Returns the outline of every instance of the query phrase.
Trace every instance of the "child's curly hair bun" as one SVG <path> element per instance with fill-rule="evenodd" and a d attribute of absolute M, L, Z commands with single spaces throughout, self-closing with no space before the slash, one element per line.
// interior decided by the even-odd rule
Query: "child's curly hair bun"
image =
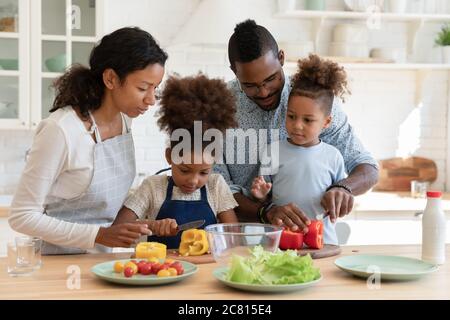
<path fill-rule="evenodd" d="M 328 101 L 331 97 L 331 104 L 335 96 L 340 97 L 344 102 L 344 97 L 346 94 L 350 94 L 347 81 L 347 75 L 343 67 L 337 63 L 330 60 L 325 60 L 314 54 L 310 54 L 308 58 L 298 60 L 298 71 L 292 79 L 292 88 L 291 95 L 295 95 L 306 96 L 315 99 L 326 98 L 328 95 Z"/>
<path fill-rule="evenodd" d="M 235 99 L 233 95 L 228 89 L 225 82 L 220 79 L 211 79 L 201 73 L 195 76 L 191 76 L 182 78 L 174 75 L 169 77 L 165 84 L 161 99 L 158 124 L 161 130 L 171 133 L 175 130 L 182 128 L 189 130 L 194 127 L 194 121 L 202 121 L 203 126 L 203 130 L 212 128 L 224 131 L 229 128 L 237 127 L 237 123 L 235 117 L 236 112 Z"/>

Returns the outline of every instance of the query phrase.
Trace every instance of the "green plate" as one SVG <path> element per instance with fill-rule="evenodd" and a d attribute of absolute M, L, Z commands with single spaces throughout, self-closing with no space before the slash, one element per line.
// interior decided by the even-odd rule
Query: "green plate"
<path fill-rule="evenodd" d="M 334 263 L 337 267 L 358 277 L 367 278 L 376 274 L 379 273 L 381 280 L 412 280 L 417 279 L 434 271 L 438 270 L 438 266 L 416 259 L 396 256 L 374 255 L 355 255 L 338 258 Z"/>
<path fill-rule="evenodd" d="M 120 261 L 125 264 L 127 262 L 131 259 L 127 259 L 125 260 L 115 260 L 102 263 L 98 264 L 91 268 L 91 272 L 101 279 L 111 282 L 120 284 L 131 285 L 147 286 L 152 285 L 160 285 L 167 284 L 180 281 L 195 274 L 198 270 L 197 266 L 191 263 L 177 260 L 183 265 L 184 271 L 182 275 L 167 277 L 158 277 L 155 275 L 143 275 L 137 274 L 127 279 L 122 273 L 116 273 L 112 270 L 115 262 Z"/>
<path fill-rule="evenodd" d="M 298 291 L 299 290 L 305 289 L 318 283 L 322 278 L 322 277 L 316 280 L 310 282 L 297 284 L 277 285 L 266 285 L 252 284 L 248 284 L 233 282 L 226 280 L 225 277 L 228 271 L 228 267 L 221 267 L 213 270 L 213 276 L 218 280 L 224 284 L 231 287 L 245 291 L 273 293 L 282 292 Z"/>

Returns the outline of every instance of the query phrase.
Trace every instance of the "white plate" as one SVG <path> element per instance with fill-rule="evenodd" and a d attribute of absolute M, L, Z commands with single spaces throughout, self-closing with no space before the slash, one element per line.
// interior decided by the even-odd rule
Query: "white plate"
<path fill-rule="evenodd" d="M 297 284 L 275 285 L 246 284 L 242 283 L 232 282 L 225 279 L 228 269 L 227 267 L 221 267 L 213 270 L 213 276 L 222 283 L 226 285 L 240 290 L 256 292 L 264 292 L 271 293 L 284 292 L 288 292 L 302 290 L 317 284 L 318 282 L 322 280 L 322 277 L 316 280 L 310 282 Z"/>
<path fill-rule="evenodd" d="M 194 274 L 198 271 L 198 267 L 190 262 L 180 261 L 184 268 L 184 272 L 182 275 L 166 277 L 158 277 L 155 275 L 146 275 L 136 274 L 129 278 L 125 277 L 122 273 L 116 273 L 112 270 L 115 262 L 120 261 L 124 264 L 130 261 L 130 259 L 125 260 L 115 260 L 102 263 L 96 265 L 92 267 L 91 272 L 95 274 L 98 277 L 104 280 L 115 283 L 127 285 L 161 285 L 175 282 L 180 281 Z"/>
<path fill-rule="evenodd" d="M 358 277 L 365 278 L 378 274 L 382 280 L 414 280 L 438 270 L 438 266 L 420 260 L 406 257 L 396 256 L 374 255 L 355 255 L 342 257 L 335 260 L 335 265 L 342 270 Z"/>

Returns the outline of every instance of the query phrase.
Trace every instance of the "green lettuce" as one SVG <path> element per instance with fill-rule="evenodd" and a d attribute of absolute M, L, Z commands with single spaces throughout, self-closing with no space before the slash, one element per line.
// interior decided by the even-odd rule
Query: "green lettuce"
<path fill-rule="evenodd" d="M 319 279 L 321 276 L 319 269 L 313 266 L 313 261 L 310 255 L 302 256 L 298 256 L 296 251 L 292 250 L 283 251 L 278 250 L 274 253 L 266 251 L 259 245 L 250 250 L 250 257 L 244 257 L 237 255 L 232 256 L 226 279 L 233 282 L 252 284 L 274 285 L 281 284 L 296 284 L 308 282 Z"/>

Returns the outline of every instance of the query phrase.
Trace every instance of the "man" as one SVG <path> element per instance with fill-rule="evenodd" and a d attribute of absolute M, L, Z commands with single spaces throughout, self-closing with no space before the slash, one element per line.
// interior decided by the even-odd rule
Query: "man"
<path fill-rule="evenodd" d="M 229 41 L 228 48 L 230 67 L 235 74 L 237 78 L 229 83 L 229 87 L 235 95 L 237 102 L 237 119 L 240 129 L 244 130 L 279 129 L 279 139 L 286 139 L 285 119 L 290 88 L 290 79 L 285 77 L 282 67 L 284 63 L 284 52 L 278 49 L 276 41 L 267 29 L 258 25 L 252 20 L 247 20 L 237 25 Z M 325 129 L 320 136 L 321 140 L 334 146 L 342 153 L 349 176 L 328 188 L 322 199 L 321 203 L 333 223 L 337 218 L 346 216 L 353 209 L 353 195 L 359 195 L 364 193 L 377 183 L 378 177 L 378 169 L 376 160 L 366 151 L 349 124 L 346 116 L 341 109 L 340 102 L 335 98 L 332 113 L 332 123 L 329 128 Z M 284 224 L 293 230 L 299 229 L 306 232 L 310 221 L 300 208 L 291 203 L 283 206 L 276 206 L 270 203 L 261 204 L 252 200 L 250 194 L 250 190 L 253 179 L 259 174 L 259 165 L 250 163 L 244 164 L 237 164 L 227 163 L 224 158 L 224 164 L 215 165 L 215 171 L 222 174 L 230 186 L 239 205 L 237 213 L 240 220 L 253 221 L 258 220 L 278 225 Z M 235 154 L 244 152 L 248 156 L 251 150 L 234 145 Z M 271 138 L 269 134 L 269 143 Z"/>

